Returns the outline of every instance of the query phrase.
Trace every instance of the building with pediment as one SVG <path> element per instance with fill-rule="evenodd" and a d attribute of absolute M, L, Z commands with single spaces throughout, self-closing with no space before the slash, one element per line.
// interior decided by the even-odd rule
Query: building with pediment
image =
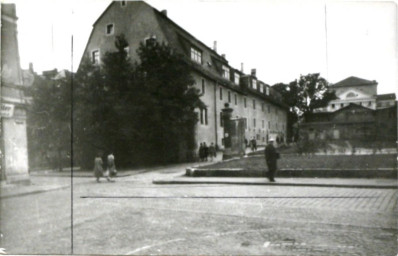
<path fill-rule="evenodd" d="M 395 143 L 397 139 L 397 108 L 396 97 L 394 93 L 377 95 L 377 82 L 354 77 L 349 77 L 331 86 L 330 89 L 335 91 L 337 99 L 330 101 L 327 107 L 316 109 L 312 115 L 308 116 L 304 123 L 300 125 L 301 138 L 312 140 L 341 141 L 350 141 L 352 145 L 359 144 L 365 145 L 358 142 L 368 142 L 368 144 L 379 142 L 384 142 L 395 147 Z"/>
<path fill-rule="evenodd" d="M 218 147 L 223 148 L 223 123 L 222 110 L 226 102 L 233 110 L 232 117 L 244 118 L 246 122 L 245 136 L 248 140 L 254 137 L 259 145 L 264 144 L 271 138 L 286 139 L 288 107 L 283 103 L 280 94 L 257 77 L 255 68 L 248 74 L 244 73 L 243 65 L 238 69 L 231 66 L 225 55 L 217 52 L 216 41 L 211 49 L 169 18 L 166 11 L 159 11 L 142 1 L 114 1 L 108 7 L 95 22 L 83 57 L 89 58 L 94 65 L 101 65 L 101 59 L 107 51 L 116 51 L 114 44 L 117 35 L 124 34 L 129 45 L 125 48 L 132 62 L 140 60 L 136 52 L 141 42 L 147 44 L 154 40 L 168 45 L 186 58 L 188 64 L 191 68 L 196 87 L 201 93 L 201 100 L 206 104 L 207 108 L 202 110 L 197 110 L 199 121 L 195 130 L 195 135 L 197 144 L 204 142 L 208 144 L 214 142 Z"/>

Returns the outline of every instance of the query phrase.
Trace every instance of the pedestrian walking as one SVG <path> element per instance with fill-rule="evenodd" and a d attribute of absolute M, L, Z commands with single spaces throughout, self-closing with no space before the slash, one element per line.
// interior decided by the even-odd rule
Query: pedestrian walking
<path fill-rule="evenodd" d="M 279 153 L 276 150 L 273 144 L 274 142 L 273 138 L 272 140 L 271 138 L 265 149 L 265 159 L 267 164 L 268 170 L 268 178 L 270 182 L 275 182 L 275 179 L 274 179 L 277 168 L 277 159 L 281 158 L 280 157 Z"/>
<path fill-rule="evenodd" d="M 115 164 L 115 158 L 112 152 L 107 156 L 107 169 L 109 173 L 109 177 L 112 178 L 110 177 L 115 177 L 117 174 L 117 172 Z"/>
<path fill-rule="evenodd" d="M 209 149 L 204 141 L 203 145 L 203 149 L 204 161 L 208 161 Z"/>
<path fill-rule="evenodd" d="M 209 147 L 208 151 L 210 158 L 211 162 L 212 161 L 214 160 L 212 159 L 216 157 L 216 150 L 214 144 L 215 143 L 211 143 L 211 145 Z"/>
<path fill-rule="evenodd" d="M 103 177 L 104 175 L 103 165 L 103 161 L 101 157 L 101 154 L 98 153 L 95 158 L 94 161 L 94 176 L 96 177 L 96 181 L 99 182 L 100 182 L 100 177 Z M 110 181 L 110 179 L 106 174 L 105 176 L 108 181 Z"/>
<path fill-rule="evenodd" d="M 99 182 L 100 182 L 100 177 L 103 176 L 103 162 L 101 157 L 99 153 L 98 153 L 95 158 L 94 161 L 94 176 L 96 177 L 96 181 Z"/>

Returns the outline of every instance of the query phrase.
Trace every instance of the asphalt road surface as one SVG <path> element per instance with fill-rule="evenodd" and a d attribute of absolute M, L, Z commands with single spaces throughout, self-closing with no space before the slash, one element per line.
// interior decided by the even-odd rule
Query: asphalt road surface
<path fill-rule="evenodd" d="M 153 185 L 152 179 L 172 174 L 174 170 L 166 169 L 117 179 L 114 183 L 103 182 L 98 184 L 91 178 L 76 178 L 72 192 L 70 188 L 43 193 L 3 199 L 1 200 L 0 229 L 0 247 L 10 254 L 81 254 L 166 255 L 170 254 L 191 255 L 339 255 L 397 255 L 397 189 L 371 189 L 316 187 L 219 185 Z"/>

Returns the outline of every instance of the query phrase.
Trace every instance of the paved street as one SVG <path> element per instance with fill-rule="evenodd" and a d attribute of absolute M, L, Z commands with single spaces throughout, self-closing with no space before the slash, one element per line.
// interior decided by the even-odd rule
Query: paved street
<path fill-rule="evenodd" d="M 166 168 L 150 172 L 119 178 L 113 183 L 96 183 L 93 178 L 75 178 L 73 188 L 65 188 L 43 193 L 1 199 L 1 248 L 5 248 L 8 254 L 70 254 L 73 240 L 73 254 L 120 254 L 127 255 L 170 254 L 213 255 L 217 254 L 262 255 L 397 255 L 397 194 L 395 189 L 368 189 L 321 187 L 218 185 L 154 185 L 151 180 L 175 176 L 184 170 L 177 168 Z M 49 180 L 51 183 L 51 178 L 35 177 Z M 66 176 L 64 182 L 70 182 Z M 71 227 L 73 213 L 73 230 Z"/>

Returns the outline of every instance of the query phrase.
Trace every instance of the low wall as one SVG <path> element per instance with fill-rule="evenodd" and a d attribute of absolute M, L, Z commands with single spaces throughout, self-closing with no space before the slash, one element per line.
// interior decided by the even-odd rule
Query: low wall
<path fill-rule="evenodd" d="M 279 177 L 298 177 L 325 178 L 386 178 L 397 179 L 397 171 L 394 169 L 361 169 L 342 169 L 338 170 L 328 169 L 308 169 L 304 170 L 296 169 L 282 169 L 277 171 L 276 176 Z M 234 169 L 230 168 L 209 169 L 202 169 L 188 168 L 186 171 L 186 176 L 195 177 L 266 177 L 266 170 L 248 170 L 236 168 Z"/>

